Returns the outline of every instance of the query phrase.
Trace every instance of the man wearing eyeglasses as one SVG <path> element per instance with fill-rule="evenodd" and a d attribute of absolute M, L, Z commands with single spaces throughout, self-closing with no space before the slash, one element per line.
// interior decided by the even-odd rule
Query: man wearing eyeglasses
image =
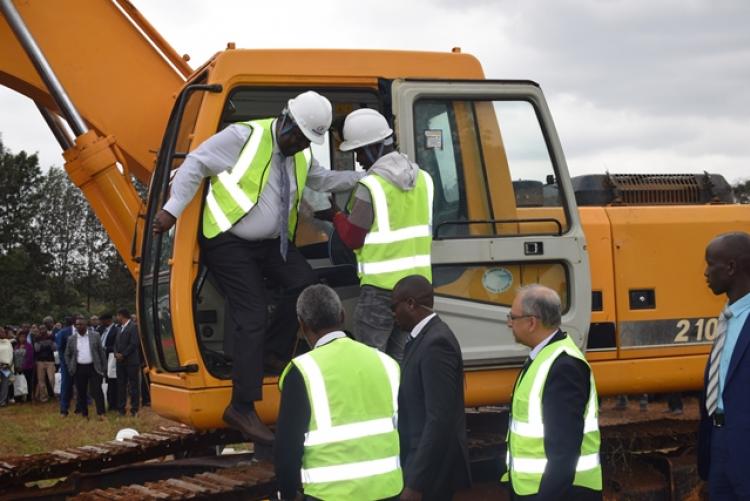
<path fill-rule="evenodd" d="M 501 481 L 510 483 L 513 499 L 554 500 L 602 500 L 602 474 L 599 458 L 600 436 L 598 426 L 598 404 L 595 383 L 589 366 L 579 348 L 561 329 L 561 301 L 556 291 L 540 285 L 530 285 L 520 289 L 506 319 L 517 342 L 532 349 L 514 385 L 507 439 L 507 470 Z"/>
<path fill-rule="evenodd" d="M 286 107 L 278 117 L 233 124 L 206 140 L 187 157 L 173 178 L 170 198 L 155 218 L 152 231 L 159 233 L 170 229 L 206 178 L 211 179 L 203 208 L 201 244 L 202 256 L 224 294 L 233 319 L 226 326 L 225 339 L 233 338 L 232 400 L 222 416 L 228 425 L 241 431 L 246 438 L 266 445 L 273 441 L 273 435 L 255 412 L 254 401 L 262 399 L 262 381 L 265 363 L 267 371 L 280 373 L 289 357 L 298 327 L 293 307 L 302 289 L 318 281 L 309 264 L 293 244 L 300 202 L 305 186 L 324 192 L 346 191 L 353 188 L 362 174 L 354 172 L 338 172 L 325 169 L 311 157 L 310 143 L 323 144 L 332 120 L 332 107 L 327 98 L 309 90 L 289 100 Z M 273 323 L 266 329 L 267 306 L 264 278 L 269 278 L 284 287 L 286 296 L 279 305 Z M 266 332 L 273 333 L 266 340 Z"/>

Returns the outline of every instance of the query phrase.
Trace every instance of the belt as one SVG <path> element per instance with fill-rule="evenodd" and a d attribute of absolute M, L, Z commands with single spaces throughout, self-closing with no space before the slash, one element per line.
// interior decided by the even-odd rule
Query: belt
<path fill-rule="evenodd" d="M 718 412 L 717 410 L 712 416 L 712 425 L 718 428 L 723 427 L 725 424 L 725 414 L 722 412 Z"/>

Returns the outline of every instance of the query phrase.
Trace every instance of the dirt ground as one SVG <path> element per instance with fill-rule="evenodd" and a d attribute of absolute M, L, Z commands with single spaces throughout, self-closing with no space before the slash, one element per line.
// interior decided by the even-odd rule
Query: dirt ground
<path fill-rule="evenodd" d="M 617 399 L 613 397 L 603 399 L 601 404 L 599 421 L 600 427 L 604 426 L 662 419 L 699 420 L 699 400 L 697 396 L 692 394 L 687 394 L 682 398 L 683 404 L 683 414 L 668 413 L 668 406 L 665 396 L 650 396 L 646 410 L 641 410 L 638 395 L 631 395 L 628 400 L 628 407 L 623 410 L 616 408 Z"/>

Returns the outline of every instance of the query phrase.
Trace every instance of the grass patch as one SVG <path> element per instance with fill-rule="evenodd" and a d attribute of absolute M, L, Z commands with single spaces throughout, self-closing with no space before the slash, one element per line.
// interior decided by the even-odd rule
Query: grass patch
<path fill-rule="evenodd" d="M 71 407 L 71 414 L 67 417 L 62 417 L 59 412 L 59 404 L 56 400 L 45 403 L 17 403 L 0 408 L 0 418 L 2 439 L 0 439 L 0 457 L 49 452 L 55 450 L 94 444 L 114 440 L 116 433 L 123 428 L 132 428 L 141 433 L 153 431 L 160 426 L 178 425 L 176 422 L 160 417 L 148 408 L 141 409 L 137 417 L 120 417 L 115 413 L 106 413 L 104 421 L 98 420 L 93 405 L 89 407 L 90 420 L 86 420 L 79 415 L 73 414 L 74 402 Z"/>

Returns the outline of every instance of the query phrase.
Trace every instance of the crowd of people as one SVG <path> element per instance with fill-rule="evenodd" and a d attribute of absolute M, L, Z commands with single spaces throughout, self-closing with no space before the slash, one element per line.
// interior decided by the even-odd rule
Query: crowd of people
<path fill-rule="evenodd" d="M 89 404 L 93 401 L 98 416 L 102 419 L 107 411 L 124 415 L 128 412 L 135 417 L 141 407 L 150 405 L 147 374 L 134 316 L 124 307 L 115 314 L 107 312 L 87 318 L 79 314 L 70 315 L 59 321 L 48 315 L 39 323 L 0 326 L 0 408 L 12 404 L 43 403 L 55 398 L 59 403 L 59 413 L 67 417 L 75 396 L 74 413 L 89 418 Z"/>

